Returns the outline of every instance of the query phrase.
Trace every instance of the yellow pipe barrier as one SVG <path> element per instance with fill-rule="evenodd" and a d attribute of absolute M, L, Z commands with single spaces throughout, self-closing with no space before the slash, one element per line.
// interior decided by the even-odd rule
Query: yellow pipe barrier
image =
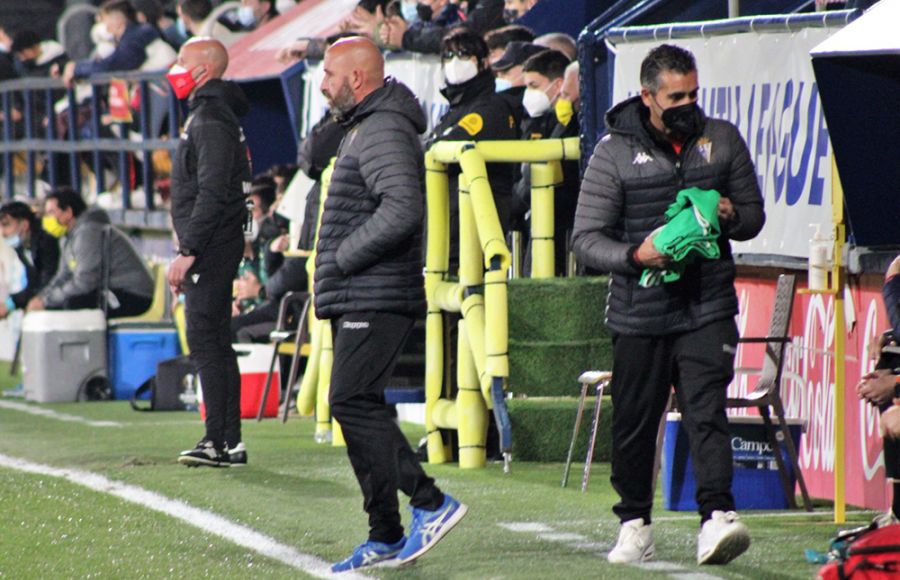
<path fill-rule="evenodd" d="M 531 278 L 551 278 L 555 276 L 554 232 L 554 197 L 556 181 L 555 176 L 554 163 L 558 166 L 558 162 L 549 163 L 531 163 Z"/>
<path fill-rule="evenodd" d="M 466 320 L 459 320 L 458 325 L 458 352 L 457 361 L 458 393 L 456 399 L 458 436 L 459 440 L 459 466 L 463 469 L 480 468 L 486 466 L 486 440 L 488 421 L 488 411 L 479 386 L 479 378 L 469 341 L 469 334 Z"/>
<path fill-rule="evenodd" d="M 455 401 L 444 398 L 435 401 L 432 412 L 433 420 L 436 426 L 441 429 L 458 429 L 458 407 Z"/>
<path fill-rule="evenodd" d="M 322 344 L 323 332 L 319 329 L 322 325 L 327 324 L 327 321 L 316 320 L 311 333 L 311 347 L 306 367 L 301 382 L 300 388 L 297 399 L 297 407 L 298 413 L 302 416 L 313 416 L 316 405 L 316 398 L 320 364 L 322 349 Z"/>
<path fill-rule="evenodd" d="M 464 300 L 462 311 L 463 319 L 466 323 L 467 340 L 480 384 L 484 387 L 485 383 L 490 388 L 491 377 L 486 374 L 485 337 L 485 312 L 484 297 L 479 294 L 471 294 Z M 487 404 L 491 404 L 488 399 Z"/>
<path fill-rule="evenodd" d="M 474 220 L 484 259 L 484 267 L 490 268 L 492 259 L 500 258 L 499 268 L 505 270 L 511 266 L 511 255 L 505 241 L 505 236 L 502 230 L 490 185 L 484 160 L 474 147 L 468 147 L 460 154 L 460 164 L 469 186 L 469 196 L 474 214 Z M 462 186 L 460 186 L 460 247 L 461 281 L 464 285 L 468 285 L 462 278 L 462 267 L 463 263 L 462 250 L 463 239 L 462 218 Z"/>
<path fill-rule="evenodd" d="M 320 361 L 318 367 L 316 406 L 316 426 L 314 438 L 318 442 L 325 442 L 329 439 L 331 430 L 331 414 L 329 402 L 330 383 L 334 357 L 333 350 L 332 329 L 329 321 L 322 321 L 320 331 L 322 336 Z"/>
<path fill-rule="evenodd" d="M 425 384 L 426 398 L 425 421 L 428 457 L 430 463 L 437 464 L 447 462 L 447 451 L 435 420 L 435 407 L 442 395 L 444 374 L 444 335 L 443 314 L 436 298 L 437 292 L 447 274 L 449 266 L 449 185 L 446 165 L 436 161 L 432 152 L 425 154 L 426 185 L 427 235 L 425 273 L 425 285 L 427 301 L 425 364 Z"/>
<path fill-rule="evenodd" d="M 548 139 L 524 141 L 480 141 L 476 142 L 454 141 L 439 142 L 432 146 L 430 152 L 434 161 L 446 164 L 458 162 L 462 147 L 473 146 L 481 154 L 485 162 L 536 163 L 551 161 L 559 161 L 578 160 L 580 156 L 580 139 L 576 137 L 561 139 Z"/>
<path fill-rule="evenodd" d="M 438 282 L 433 292 L 433 301 L 436 307 L 441 311 L 456 312 L 460 312 L 465 289 L 462 284 L 450 282 Z"/>
<path fill-rule="evenodd" d="M 484 341 L 485 361 L 484 374 L 488 380 L 482 379 L 482 389 L 489 408 L 493 407 L 490 392 L 490 377 L 509 377 L 508 348 L 508 292 L 506 270 L 492 270 L 485 275 L 485 297 L 484 301 L 485 329 Z"/>

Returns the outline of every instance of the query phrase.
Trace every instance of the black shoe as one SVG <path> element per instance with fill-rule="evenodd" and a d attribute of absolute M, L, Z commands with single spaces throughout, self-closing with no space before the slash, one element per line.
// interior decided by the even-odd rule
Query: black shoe
<path fill-rule="evenodd" d="M 178 462 L 190 467 L 206 466 L 217 467 L 227 467 L 231 464 L 228 454 L 222 449 L 217 449 L 212 441 L 204 439 L 199 441 L 194 449 L 183 451 L 178 458 Z"/>
<path fill-rule="evenodd" d="M 242 442 L 237 444 L 234 448 L 228 450 L 228 455 L 231 466 L 247 466 L 247 453 L 246 448 Z"/>

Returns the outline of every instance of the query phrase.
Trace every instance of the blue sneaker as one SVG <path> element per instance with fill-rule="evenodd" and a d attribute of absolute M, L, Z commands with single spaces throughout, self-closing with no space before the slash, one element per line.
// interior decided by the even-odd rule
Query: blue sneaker
<path fill-rule="evenodd" d="M 466 505 L 459 502 L 446 493 L 442 506 L 434 511 L 415 508 L 411 508 L 413 517 L 409 530 L 409 535 L 405 546 L 398 555 L 400 566 L 412 563 L 432 548 L 448 533 L 457 525 L 466 514 L 468 509 Z"/>
<path fill-rule="evenodd" d="M 391 560 L 396 559 L 406 543 L 406 537 L 393 544 L 389 544 L 373 541 L 367 541 L 357 547 L 349 557 L 342 561 L 335 564 L 331 567 L 331 571 L 335 573 L 371 566 Z"/>

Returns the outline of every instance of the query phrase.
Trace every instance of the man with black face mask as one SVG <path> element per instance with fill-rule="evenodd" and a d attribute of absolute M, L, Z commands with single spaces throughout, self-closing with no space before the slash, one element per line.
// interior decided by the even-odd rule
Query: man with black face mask
<path fill-rule="evenodd" d="M 725 409 L 727 387 L 733 376 L 733 364 L 738 334 L 734 320 L 739 308 L 734 285 L 735 269 L 729 240 L 749 240 L 758 234 L 764 222 L 763 201 L 747 146 L 735 126 L 726 121 L 706 118 L 697 104 L 699 85 L 694 55 L 676 46 L 663 45 L 651 50 L 641 65 L 641 94 L 616 105 L 605 117 L 609 133 L 597 144 L 583 179 L 575 217 L 573 244 L 580 263 L 612 274 L 606 317 L 613 339 L 614 355 L 612 384 L 613 420 L 612 484 L 622 500 L 612 508 L 621 521 L 618 542 L 608 556 L 611 563 L 640 563 L 653 557 L 654 547 L 650 521 L 653 496 L 653 469 L 659 423 L 673 385 L 694 463 L 701 526 L 697 552 L 698 564 L 725 564 L 743 553 L 751 543 L 747 529 L 738 519 L 732 494 L 732 453 Z M 672 260 L 653 245 L 654 232 L 666 223 L 664 214 L 680 190 L 693 187 L 720 193 L 717 214 L 722 233 L 718 240 L 720 259 L 698 260 L 686 266 L 679 280 L 646 288 L 639 284 L 643 269 L 664 269 Z"/>

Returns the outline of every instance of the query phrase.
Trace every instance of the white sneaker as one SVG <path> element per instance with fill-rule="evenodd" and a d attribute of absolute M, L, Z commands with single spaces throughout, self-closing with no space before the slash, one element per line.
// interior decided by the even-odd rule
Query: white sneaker
<path fill-rule="evenodd" d="M 704 523 L 698 536 L 698 552 L 697 558 L 698 564 L 725 564 L 735 559 L 748 549 L 750 542 L 749 532 L 746 526 L 740 522 L 738 514 L 733 511 L 724 512 L 719 509 L 712 513 L 711 518 Z"/>
<path fill-rule="evenodd" d="M 894 515 L 893 510 L 889 509 L 886 513 L 880 514 L 873 519 L 873 524 L 876 529 L 899 524 L 900 520 Z"/>
<path fill-rule="evenodd" d="M 607 556 L 608 562 L 616 564 L 633 564 L 642 563 L 653 558 L 655 549 L 652 533 L 652 528 L 650 524 L 644 524 L 642 517 L 621 523 L 617 543 Z"/>

